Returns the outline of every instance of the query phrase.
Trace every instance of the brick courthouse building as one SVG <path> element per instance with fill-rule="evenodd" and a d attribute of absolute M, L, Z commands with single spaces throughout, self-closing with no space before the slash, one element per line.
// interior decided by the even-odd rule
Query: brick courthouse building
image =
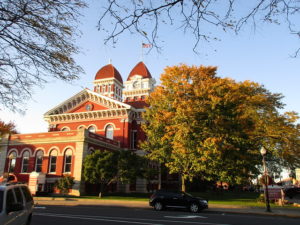
<path fill-rule="evenodd" d="M 73 176 L 76 179 L 71 194 L 78 195 L 89 193 L 89 190 L 82 180 L 82 168 L 84 157 L 97 149 L 103 149 L 117 151 L 132 150 L 136 151 L 138 142 L 145 139 L 145 136 L 141 129 L 142 120 L 141 115 L 146 105 L 145 100 L 154 89 L 155 81 L 144 63 L 140 62 L 133 68 L 125 82 L 116 68 L 111 64 L 104 66 L 95 75 L 93 90 L 85 89 L 50 110 L 44 114 L 44 119 L 49 123 L 49 131 L 45 133 L 19 134 L 10 135 L 2 138 L 0 142 L 0 175 L 5 174 L 14 174 L 19 182 L 28 182 L 33 194 L 36 190 L 52 192 L 55 181 L 66 174 Z M 137 179 L 136 184 L 131 185 L 131 190 L 142 192 L 146 191 L 146 186 L 145 181 Z M 119 185 L 115 188 L 119 191 L 129 191 L 129 185 Z"/>

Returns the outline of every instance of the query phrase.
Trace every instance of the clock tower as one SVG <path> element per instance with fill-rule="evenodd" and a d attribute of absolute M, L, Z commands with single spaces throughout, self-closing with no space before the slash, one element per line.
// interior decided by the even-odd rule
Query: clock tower
<path fill-rule="evenodd" d="M 144 101 L 150 94 L 153 90 L 154 89 L 155 81 L 152 77 L 148 69 L 144 63 L 143 62 L 139 62 L 132 70 L 129 75 L 127 79 L 124 83 L 123 96 L 124 102 L 131 102 Z"/>

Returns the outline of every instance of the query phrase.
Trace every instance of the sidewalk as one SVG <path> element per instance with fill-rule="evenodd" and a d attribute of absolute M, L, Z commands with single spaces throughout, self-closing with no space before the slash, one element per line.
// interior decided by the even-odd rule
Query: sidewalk
<path fill-rule="evenodd" d="M 144 201 L 139 201 L 117 200 L 93 199 L 64 198 L 46 197 L 34 197 L 35 205 L 58 205 L 67 206 L 90 205 L 115 206 L 122 207 L 145 208 L 149 208 L 148 202 Z M 280 208 L 273 208 L 271 213 L 265 211 L 265 208 L 253 207 L 242 206 L 232 205 L 209 204 L 209 209 L 204 210 L 208 212 L 228 213 L 251 214 L 261 215 L 280 216 L 285 216 L 295 218 L 300 218 L 300 208 L 293 209 L 284 207 Z"/>

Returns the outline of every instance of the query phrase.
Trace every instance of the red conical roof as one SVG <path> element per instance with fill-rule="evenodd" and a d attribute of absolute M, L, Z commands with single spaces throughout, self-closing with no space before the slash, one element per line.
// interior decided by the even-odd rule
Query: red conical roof
<path fill-rule="evenodd" d="M 127 79 L 128 80 L 130 80 L 131 77 L 135 75 L 140 75 L 144 78 L 152 78 L 151 74 L 146 66 L 143 62 L 139 62 L 132 70 L 129 75 Z"/>
<path fill-rule="evenodd" d="M 96 73 L 95 80 L 102 79 L 110 78 L 114 78 L 118 80 L 119 82 L 123 83 L 122 77 L 121 76 L 117 69 L 111 64 L 109 64 L 103 67 Z"/>

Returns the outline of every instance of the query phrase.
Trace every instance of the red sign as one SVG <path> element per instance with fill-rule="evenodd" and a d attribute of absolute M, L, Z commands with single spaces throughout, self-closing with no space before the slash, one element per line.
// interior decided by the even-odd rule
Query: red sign
<path fill-rule="evenodd" d="M 281 189 L 279 188 L 270 188 L 268 189 L 269 199 L 272 200 L 281 199 Z"/>

